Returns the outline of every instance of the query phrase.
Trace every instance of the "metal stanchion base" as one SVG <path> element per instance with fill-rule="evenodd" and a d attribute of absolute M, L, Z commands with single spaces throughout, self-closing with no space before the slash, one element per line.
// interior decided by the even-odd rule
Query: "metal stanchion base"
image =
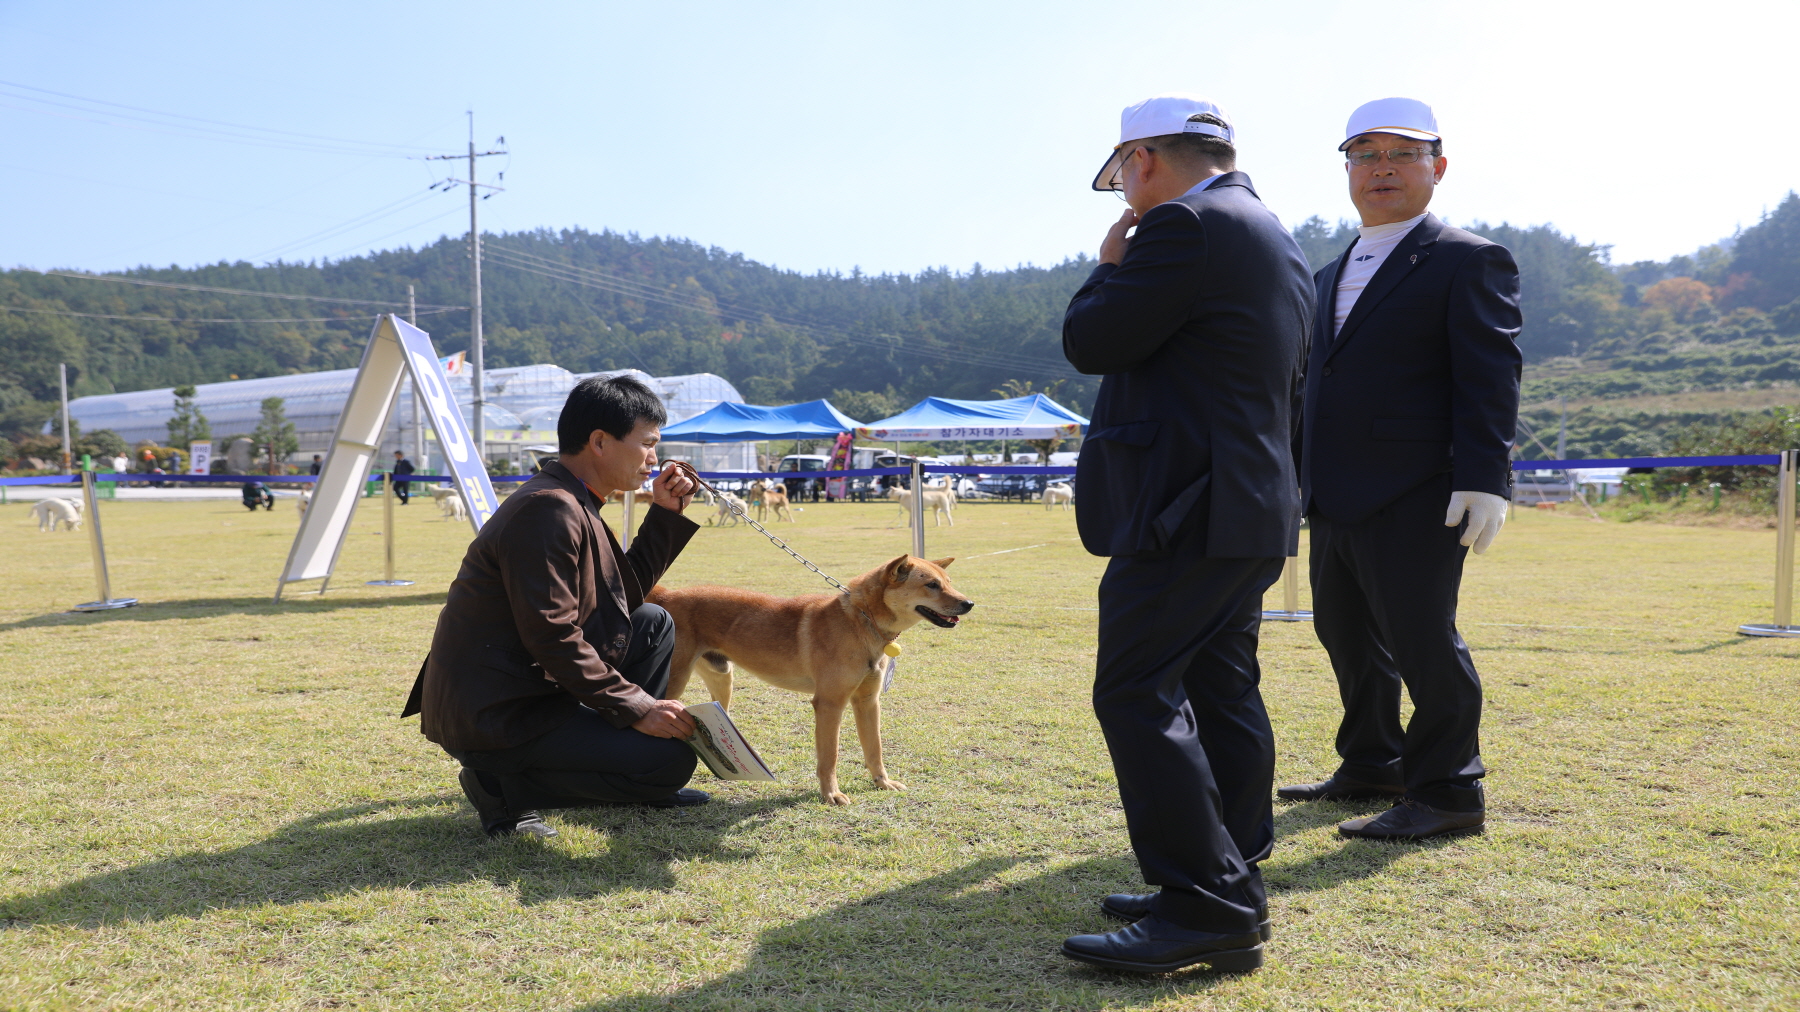
<path fill-rule="evenodd" d="M 1297 622 L 1313 620 L 1313 612 L 1309 610 L 1286 611 L 1282 610 L 1263 610 L 1262 619 L 1266 621 L 1284 621 Z"/>
<path fill-rule="evenodd" d="M 1743 635 L 1759 637 L 1769 637 L 1800 638 L 1800 626 L 1767 624 L 1741 624 L 1737 631 Z"/>
<path fill-rule="evenodd" d="M 70 612 L 91 612 L 122 609 L 134 606 L 139 603 L 139 599 L 133 598 L 117 598 L 78 604 Z"/>
<path fill-rule="evenodd" d="M 365 582 L 365 585 L 374 586 L 411 586 L 415 584 L 415 581 L 407 580 L 372 580 Z"/>

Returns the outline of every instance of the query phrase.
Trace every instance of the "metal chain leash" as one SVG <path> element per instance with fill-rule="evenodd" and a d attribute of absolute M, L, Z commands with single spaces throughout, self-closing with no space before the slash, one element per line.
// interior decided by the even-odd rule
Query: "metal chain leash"
<path fill-rule="evenodd" d="M 696 469 L 689 463 L 677 460 L 669 462 L 676 470 L 727 504 L 731 512 L 769 540 L 773 544 L 807 569 L 820 577 L 829 585 L 847 596 L 851 590 L 794 550 L 784 541 L 748 515 L 735 498 L 721 491 L 700 477 Z"/>

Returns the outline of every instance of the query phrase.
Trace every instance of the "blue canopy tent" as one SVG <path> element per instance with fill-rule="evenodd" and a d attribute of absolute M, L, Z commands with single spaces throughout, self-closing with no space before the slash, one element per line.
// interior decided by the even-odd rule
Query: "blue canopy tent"
<path fill-rule="evenodd" d="M 662 428 L 661 435 L 664 441 L 692 443 L 746 442 L 786 439 L 831 439 L 840 433 L 856 430 L 861 423 L 844 415 L 825 399 L 776 407 L 722 402 L 702 413 Z"/>
<path fill-rule="evenodd" d="M 1023 397 L 989 401 L 958 400 L 929 397 L 898 415 L 854 429 L 857 438 L 887 441 L 988 440 L 1043 439 L 1074 436 L 1086 431 L 1089 420 L 1071 411 L 1041 393 Z"/>

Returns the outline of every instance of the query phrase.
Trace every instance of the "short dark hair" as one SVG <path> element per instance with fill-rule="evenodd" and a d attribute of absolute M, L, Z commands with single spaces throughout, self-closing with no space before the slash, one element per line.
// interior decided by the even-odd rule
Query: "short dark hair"
<path fill-rule="evenodd" d="M 1146 139 L 1143 144 L 1161 153 L 1178 164 L 1191 165 L 1198 160 L 1228 171 L 1235 169 L 1236 150 L 1231 141 L 1204 133 L 1191 132 L 1157 136 Z M 1201 113 L 1189 118 L 1189 122 L 1199 122 L 1225 128 L 1229 125 L 1221 118 L 1209 113 Z"/>
<path fill-rule="evenodd" d="M 604 431 L 622 440 L 641 423 L 648 422 L 660 427 L 667 422 L 667 414 L 662 402 L 653 391 L 640 380 L 627 374 L 608 377 L 591 377 L 580 382 L 571 391 L 560 414 L 557 425 L 559 450 L 565 454 L 578 453 L 586 446 L 594 431 Z"/>

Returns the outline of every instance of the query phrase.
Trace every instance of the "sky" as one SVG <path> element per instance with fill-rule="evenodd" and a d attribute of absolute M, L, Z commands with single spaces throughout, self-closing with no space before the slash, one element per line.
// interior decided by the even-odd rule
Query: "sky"
<path fill-rule="evenodd" d="M 1220 102 L 1238 127 L 1239 165 L 1282 221 L 1352 218 L 1337 147 L 1349 111 L 1370 98 L 1406 94 L 1434 105 L 1451 165 L 1432 209 L 1453 223 L 1546 224 L 1611 250 L 1614 263 L 1684 254 L 1751 224 L 1800 183 L 1800 133 L 1785 125 L 1800 4 L 1298 2 L 1266 3 L 683 3 L 534 2 L 82 3 L 0 0 L 1 265 L 103 271 L 132 267 L 337 258 L 467 233 L 467 191 L 427 187 L 467 173 L 467 161 L 426 161 L 424 155 L 467 153 L 471 120 L 481 151 L 478 180 L 505 187 L 480 205 L 483 232 L 568 227 L 682 237 L 790 270 L 882 273 L 1055 263 L 1096 246 L 1124 205 L 1087 185 L 1117 139 L 1119 109 L 1153 93 L 1194 92 Z"/>

